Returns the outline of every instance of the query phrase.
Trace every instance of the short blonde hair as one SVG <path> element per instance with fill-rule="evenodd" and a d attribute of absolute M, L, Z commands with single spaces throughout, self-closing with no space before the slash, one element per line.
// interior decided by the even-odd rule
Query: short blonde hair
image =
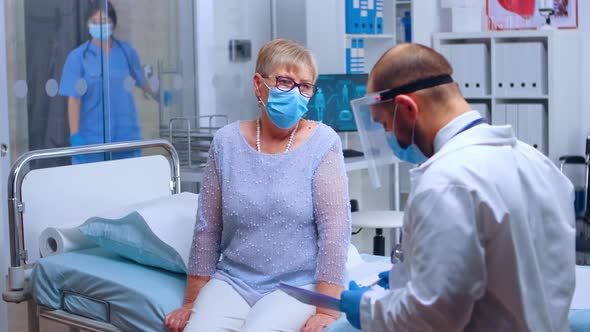
<path fill-rule="evenodd" d="M 298 71 L 310 70 L 313 77 L 313 82 L 317 80 L 318 71 L 315 59 L 311 51 L 305 47 L 293 41 L 285 39 L 275 39 L 265 44 L 259 51 L 256 66 L 256 72 L 264 76 L 269 76 L 275 69 L 283 67 L 290 69 L 294 69 Z"/>

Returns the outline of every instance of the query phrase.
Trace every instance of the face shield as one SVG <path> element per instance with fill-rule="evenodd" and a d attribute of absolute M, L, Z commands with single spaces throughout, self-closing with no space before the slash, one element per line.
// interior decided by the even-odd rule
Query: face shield
<path fill-rule="evenodd" d="M 388 143 L 386 130 L 379 121 L 383 117 L 393 117 L 394 106 L 393 101 L 397 95 L 406 94 L 444 84 L 453 82 L 451 75 L 441 75 L 412 82 L 393 89 L 386 90 L 367 95 L 364 97 L 352 100 L 351 104 L 365 158 L 368 164 L 368 169 L 371 185 L 375 188 L 380 188 L 383 184 L 379 174 L 379 168 L 384 166 L 389 165 L 398 160 L 394 154 Z"/>
<path fill-rule="evenodd" d="M 379 168 L 397 161 L 387 142 L 386 135 L 386 131 L 382 124 L 376 121 L 374 117 L 378 115 L 378 112 L 384 112 L 384 115 L 393 116 L 393 113 L 384 111 L 385 103 L 381 101 L 381 97 L 379 93 L 375 93 L 351 101 L 354 116 L 360 140 L 368 166 L 368 170 L 371 184 L 374 188 L 378 188 L 382 186 L 381 180 L 379 174 Z"/>

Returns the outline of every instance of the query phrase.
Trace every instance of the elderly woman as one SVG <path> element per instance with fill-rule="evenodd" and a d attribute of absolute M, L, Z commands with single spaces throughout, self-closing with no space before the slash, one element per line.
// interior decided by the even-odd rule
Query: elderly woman
<path fill-rule="evenodd" d="M 338 318 L 338 312 L 302 304 L 276 288 L 281 280 L 339 298 L 344 280 L 345 264 L 350 238 L 350 214 L 347 181 L 339 136 L 325 124 L 301 119 L 307 111 L 308 101 L 316 91 L 317 66 L 309 50 L 289 40 L 277 39 L 266 44 L 259 51 L 253 83 L 254 90 L 261 112 L 257 120 L 232 123 L 216 132 L 210 151 L 206 173 L 201 191 L 183 306 L 166 316 L 165 323 L 169 331 L 320 331 Z"/>

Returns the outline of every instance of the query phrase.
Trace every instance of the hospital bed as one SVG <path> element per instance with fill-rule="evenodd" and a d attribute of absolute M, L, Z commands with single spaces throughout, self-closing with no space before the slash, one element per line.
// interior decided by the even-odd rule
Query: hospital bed
<path fill-rule="evenodd" d="M 92 331 L 163 331 L 162 320 L 164 314 L 182 305 L 186 275 L 138 264 L 100 248 L 87 249 L 39 259 L 38 238 L 42 228 L 52 226 L 56 227 L 77 221 L 79 225 L 90 217 L 108 209 L 129 205 L 180 192 L 180 167 L 178 154 L 172 145 L 164 140 L 149 140 L 27 152 L 15 162 L 9 177 L 9 220 L 11 255 L 11 267 L 9 271 L 9 284 L 18 290 L 5 291 L 2 298 L 8 302 L 28 302 L 28 331 L 39 331 L 39 320 L 43 318 L 69 326 L 72 332 L 80 329 Z M 64 157 L 89 153 L 106 153 L 131 149 L 156 149 L 164 154 L 149 155 L 136 158 L 28 171 L 30 162 L 35 160 Z M 33 277 L 28 277 L 33 265 L 37 265 Z"/>
<path fill-rule="evenodd" d="M 166 314 L 182 305 L 186 275 L 143 265 L 131 261 L 98 247 L 75 251 L 39 259 L 37 240 L 42 228 L 64 225 L 73 220 L 82 221 L 104 210 L 141 202 L 157 197 L 180 193 L 180 164 L 178 154 L 172 145 L 163 139 L 150 141 L 127 142 L 81 147 L 35 151 L 24 154 L 15 162 L 9 178 L 9 195 L 11 262 L 8 284 L 17 286 L 3 293 L 3 299 L 8 302 L 27 302 L 29 332 L 39 331 L 40 318 L 57 322 L 70 327 L 70 331 L 165 331 L 162 322 Z M 64 166 L 47 169 L 28 170 L 29 163 L 34 160 L 63 157 L 88 153 L 107 153 L 120 150 L 157 148 L 165 154 L 81 165 Z M 582 328 L 574 331 L 590 330 L 589 314 L 577 310 L 571 315 Z M 342 318 L 328 328 L 328 332 L 357 331 Z M 388 258 L 364 254 L 363 261 L 381 263 Z M 28 276 L 34 264 L 34 275 Z"/>

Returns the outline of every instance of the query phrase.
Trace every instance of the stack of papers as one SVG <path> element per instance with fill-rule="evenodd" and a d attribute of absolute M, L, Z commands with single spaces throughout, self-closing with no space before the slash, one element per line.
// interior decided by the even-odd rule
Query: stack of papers
<path fill-rule="evenodd" d="M 348 270 L 350 280 L 354 280 L 358 285 L 363 286 L 367 286 L 371 285 L 380 279 L 378 276 L 378 274 L 384 271 L 388 271 L 392 269 L 392 264 L 388 261 L 381 262 L 363 262 L 354 266 Z"/>

